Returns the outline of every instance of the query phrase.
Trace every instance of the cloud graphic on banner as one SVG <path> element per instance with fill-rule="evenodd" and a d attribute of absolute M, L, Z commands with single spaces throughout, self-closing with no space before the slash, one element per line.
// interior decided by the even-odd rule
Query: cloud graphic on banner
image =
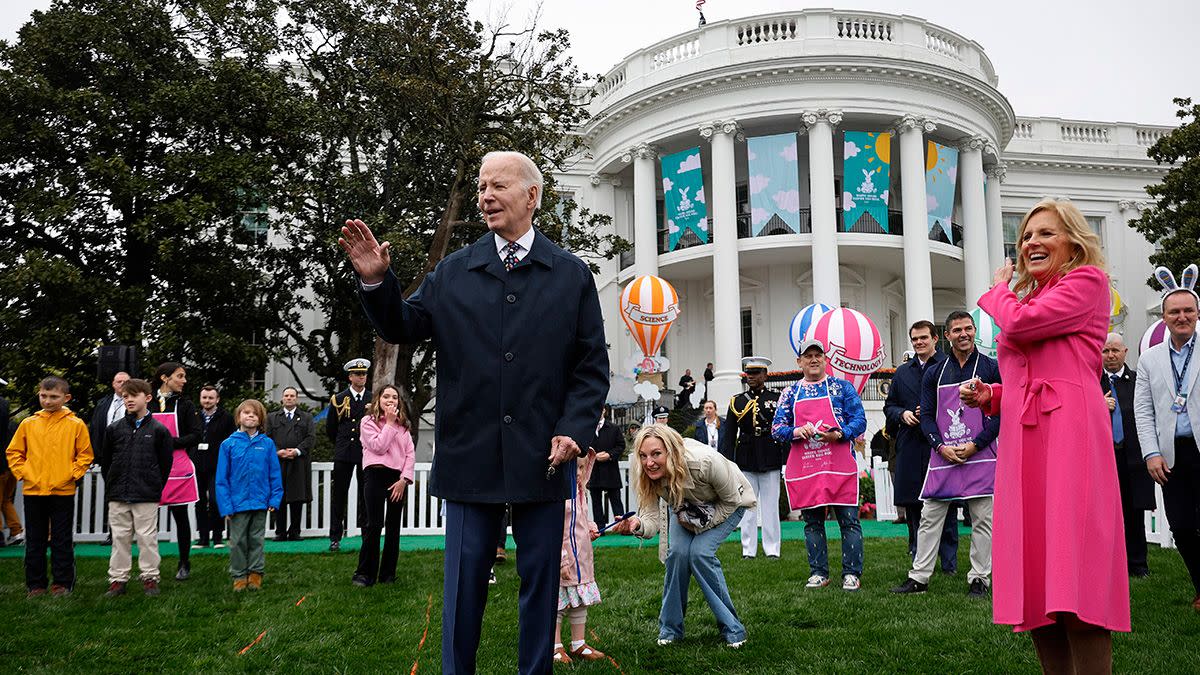
<path fill-rule="evenodd" d="M 885 189 L 880 195 L 882 200 L 885 205 L 889 202 L 888 201 L 889 190 Z"/>
<path fill-rule="evenodd" d="M 957 171 L 958 167 L 957 164 L 949 169 L 948 173 L 952 182 L 956 182 L 957 176 Z"/>
<path fill-rule="evenodd" d="M 677 171 L 680 174 L 687 172 L 701 169 L 701 161 L 699 153 L 690 155 L 681 162 Z"/>
<path fill-rule="evenodd" d="M 850 211 L 856 208 L 856 203 L 853 199 L 851 193 L 847 191 L 848 192 L 843 192 L 843 202 L 842 207 L 843 211 Z"/>
<path fill-rule="evenodd" d="M 678 233 L 680 229 L 673 220 L 668 220 L 668 230 L 669 234 L 673 234 Z"/>
<path fill-rule="evenodd" d="M 935 195 L 931 194 L 927 194 L 927 212 L 933 212 L 937 210 L 939 203 Z"/>
<path fill-rule="evenodd" d="M 672 180 L 668 177 L 664 176 L 662 180 L 662 185 L 664 192 L 670 192 L 673 188 L 674 184 Z"/>
<path fill-rule="evenodd" d="M 798 191 L 792 190 L 787 191 L 779 191 L 772 195 L 772 199 L 780 210 L 795 213 L 799 211 L 799 195 Z"/>
<path fill-rule="evenodd" d="M 797 148 L 794 143 L 790 143 L 782 149 L 782 150 L 779 154 L 782 158 L 790 162 L 797 162 Z"/>
<path fill-rule="evenodd" d="M 757 155 L 753 151 L 753 150 L 748 147 L 747 150 L 747 157 L 749 161 L 752 161 L 757 159 Z"/>
<path fill-rule="evenodd" d="M 694 198 L 695 201 L 701 203 L 706 203 L 706 198 L 703 186 L 702 185 L 697 192 Z"/>
<path fill-rule="evenodd" d="M 753 225 L 759 225 L 766 222 L 773 214 L 768 210 L 761 208 L 753 208 L 751 212 L 751 217 Z"/>
<path fill-rule="evenodd" d="M 757 194 L 763 190 L 770 182 L 770 177 L 761 174 L 749 176 L 749 189 L 751 194 Z"/>
<path fill-rule="evenodd" d="M 854 141 L 846 141 L 844 148 L 844 154 L 845 158 L 852 158 L 858 155 L 861 150 Z"/>

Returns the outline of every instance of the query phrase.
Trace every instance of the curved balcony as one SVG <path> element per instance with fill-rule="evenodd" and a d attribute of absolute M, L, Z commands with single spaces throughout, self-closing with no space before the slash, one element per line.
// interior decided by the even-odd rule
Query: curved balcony
<path fill-rule="evenodd" d="M 617 101 L 662 83 L 689 75 L 770 60 L 818 56 L 831 56 L 846 59 L 848 68 L 853 66 L 854 57 L 922 63 L 960 73 L 994 88 L 998 83 L 994 68 L 980 45 L 954 32 L 917 17 L 870 12 L 856 12 L 825 9 L 809 9 L 714 22 L 634 52 L 610 70 L 594 88 L 595 95 L 590 110 L 596 116 Z"/>

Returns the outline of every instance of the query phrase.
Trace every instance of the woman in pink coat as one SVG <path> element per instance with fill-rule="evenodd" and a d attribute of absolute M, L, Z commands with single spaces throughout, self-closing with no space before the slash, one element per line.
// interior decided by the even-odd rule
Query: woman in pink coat
<path fill-rule="evenodd" d="M 979 299 L 978 306 L 994 318 L 999 328 L 998 357 L 1003 385 L 965 384 L 961 391 L 965 404 L 983 406 L 987 415 L 1001 414 L 993 531 L 994 622 L 1013 625 L 1016 632 L 1030 629 L 1044 672 L 1108 672 L 1111 668 L 1111 630 L 1130 631 L 1129 591 L 1116 467 L 1113 463 L 1111 417 L 1096 379 L 1108 328 L 1110 293 L 1098 237 L 1091 231 L 1082 214 L 1069 201 L 1048 199 L 1039 202 L 1022 220 L 1018 235 L 1017 284 L 1009 290 L 1014 268 L 1009 260 L 995 274 L 992 288 Z"/>

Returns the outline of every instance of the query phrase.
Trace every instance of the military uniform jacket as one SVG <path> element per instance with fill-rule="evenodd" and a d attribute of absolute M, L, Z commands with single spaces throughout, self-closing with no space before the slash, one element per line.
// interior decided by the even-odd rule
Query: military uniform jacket
<path fill-rule="evenodd" d="M 728 408 L 720 450 L 722 454 L 736 463 L 743 471 L 762 472 L 778 470 L 783 464 L 785 448 L 772 437 L 771 430 L 780 396 L 778 392 L 765 388 L 757 392 L 745 391 L 733 397 Z"/>
<path fill-rule="evenodd" d="M 399 282 L 390 271 L 380 287 L 360 293 L 367 315 L 380 337 L 389 342 L 408 344 L 430 339 L 436 352 L 436 406 L 435 445 L 430 491 L 439 498 L 473 503 L 540 502 L 570 499 L 568 477 L 574 467 L 561 467 L 551 478 L 546 477 L 552 436 L 569 436 L 583 451 L 592 446 L 610 380 L 601 308 L 593 276 L 584 261 L 558 247 L 539 230 L 526 256 L 510 271 L 506 271 L 491 232 L 442 260 L 411 297 L 405 299 Z"/>
<path fill-rule="evenodd" d="M 276 449 L 297 448 L 301 454 L 295 458 L 279 458 L 284 493 L 283 503 L 309 502 L 312 500 L 311 475 L 312 450 L 315 445 L 315 424 L 310 413 L 298 408 L 294 411 L 293 419 L 289 420 L 285 411 L 281 409 L 268 414 L 267 434 L 275 441 Z"/>
<path fill-rule="evenodd" d="M 362 447 L 360 439 L 360 424 L 371 397 L 370 390 L 364 390 L 360 401 L 356 402 L 352 390 L 348 388 L 332 396 L 330 403 L 330 411 L 326 419 L 326 433 L 334 445 L 334 461 L 347 462 L 361 466 L 362 458 Z"/>

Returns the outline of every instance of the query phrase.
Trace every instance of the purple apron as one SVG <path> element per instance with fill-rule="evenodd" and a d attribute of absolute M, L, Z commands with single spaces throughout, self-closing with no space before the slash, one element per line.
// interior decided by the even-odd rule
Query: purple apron
<path fill-rule="evenodd" d="M 942 457 L 935 448 L 931 450 L 929 466 L 920 496 L 922 500 L 945 501 L 987 496 L 991 496 L 994 492 L 996 453 L 996 441 L 979 450 L 962 464 L 954 464 Z M 984 417 L 980 409 L 963 406 L 958 390 L 962 383 L 942 384 L 942 377 L 949 359 L 947 359 L 939 372 L 937 384 L 937 401 L 936 420 L 942 442 L 948 445 L 960 445 L 973 440 L 983 429 Z M 970 378 L 974 379 L 978 364 L 978 357 Z"/>

